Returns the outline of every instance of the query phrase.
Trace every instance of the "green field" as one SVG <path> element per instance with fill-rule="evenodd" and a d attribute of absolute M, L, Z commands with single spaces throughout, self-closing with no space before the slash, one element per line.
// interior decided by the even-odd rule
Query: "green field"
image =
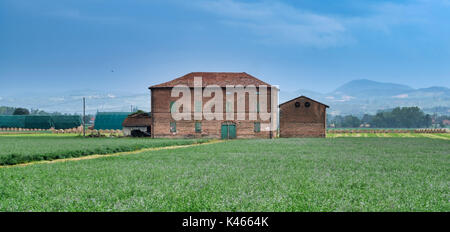
<path fill-rule="evenodd" d="M 15 167 L 0 168 L 0 211 L 450 211 L 450 141 L 445 139 L 417 138 L 330 138 L 320 139 L 236 140 L 169 150 L 163 150 L 85 160 Z M 112 146 L 120 140 L 113 140 L 107 146 Z M 35 146 L 27 142 L 28 147 Z M 53 148 L 45 148 L 48 152 Z"/>
<path fill-rule="evenodd" d="M 326 138 L 334 138 L 351 137 L 378 138 L 376 137 L 389 138 L 428 138 L 439 139 L 450 140 L 450 133 L 328 133 Z"/>
<path fill-rule="evenodd" d="M 77 157 L 95 154 L 103 154 L 119 152 L 139 150 L 144 148 L 161 147 L 173 145 L 181 145 L 204 142 L 208 140 L 195 140 L 191 139 L 179 140 L 160 139 L 126 138 L 85 138 L 75 135 L 29 134 L 24 134 L 20 135 L 4 135 L 0 136 L 0 165 L 7 165 L 18 164 L 32 161 L 49 160 L 65 158 Z"/>

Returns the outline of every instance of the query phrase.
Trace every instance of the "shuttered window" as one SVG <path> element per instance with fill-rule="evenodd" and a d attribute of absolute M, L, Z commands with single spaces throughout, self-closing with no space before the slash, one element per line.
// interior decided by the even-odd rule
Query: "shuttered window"
<path fill-rule="evenodd" d="M 260 132 L 260 122 L 255 122 L 254 125 L 254 132 Z"/>
<path fill-rule="evenodd" d="M 200 101 L 196 101 L 195 104 L 195 112 L 198 113 L 202 112 L 202 102 Z"/>
<path fill-rule="evenodd" d="M 231 113 L 233 109 L 231 108 L 233 108 L 232 105 L 233 107 L 232 103 L 227 101 L 226 104 L 226 112 L 230 112 Z"/>
<path fill-rule="evenodd" d="M 176 111 L 175 110 L 174 108 L 173 110 L 173 106 L 175 102 L 173 101 L 171 101 L 170 104 L 170 109 L 169 109 L 171 113 Z"/>
<path fill-rule="evenodd" d="M 176 133 L 176 122 L 170 122 L 170 132 L 174 133 L 175 131 Z"/>
<path fill-rule="evenodd" d="M 195 122 L 195 132 L 197 133 L 201 133 L 202 129 L 202 127 L 201 122 Z"/>

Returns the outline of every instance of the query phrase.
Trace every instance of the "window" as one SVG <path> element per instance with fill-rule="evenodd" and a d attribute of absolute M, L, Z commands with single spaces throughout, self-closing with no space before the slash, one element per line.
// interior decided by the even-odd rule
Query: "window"
<path fill-rule="evenodd" d="M 200 101 L 195 101 L 194 105 L 195 103 L 194 109 L 195 107 L 195 112 L 198 113 L 202 112 L 202 102 Z"/>
<path fill-rule="evenodd" d="M 254 132 L 260 132 L 260 122 L 255 122 L 254 125 Z"/>
<path fill-rule="evenodd" d="M 197 133 L 201 133 L 202 131 L 201 122 L 195 122 L 195 132 Z"/>
<path fill-rule="evenodd" d="M 309 102 L 305 102 L 305 107 L 310 107 L 311 105 L 311 103 Z"/>
<path fill-rule="evenodd" d="M 176 122 L 170 122 L 170 132 L 174 133 L 175 131 L 176 133 Z"/>
<path fill-rule="evenodd" d="M 175 102 L 173 101 L 171 101 L 170 104 L 170 109 L 169 109 L 171 113 L 176 111 L 175 110 L 174 108 L 173 110 L 173 106 Z"/>
<path fill-rule="evenodd" d="M 227 101 L 226 104 L 226 112 L 232 112 L 232 107 L 233 109 L 232 104 L 232 103 Z"/>
<path fill-rule="evenodd" d="M 300 102 L 295 102 L 295 107 L 298 108 L 300 107 Z"/>

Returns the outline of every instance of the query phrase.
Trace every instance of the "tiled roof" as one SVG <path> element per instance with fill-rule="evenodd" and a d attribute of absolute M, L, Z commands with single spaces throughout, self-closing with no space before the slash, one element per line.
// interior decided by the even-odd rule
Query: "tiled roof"
<path fill-rule="evenodd" d="M 226 87 L 226 85 L 241 85 L 245 86 L 252 85 L 258 86 L 263 85 L 270 87 L 270 85 L 244 72 L 237 73 L 229 72 L 193 72 L 183 76 L 167 82 L 149 87 L 150 89 L 155 88 L 159 88 L 174 87 L 177 85 L 185 85 L 189 87 L 194 87 L 194 77 L 202 77 L 202 83 L 203 87 L 210 85 L 217 85 L 221 87 Z"/>
<path fill-rule="evenodd" d="M 123 121 L 122 126 L 126 127 L 143 126 L 151 126 L 151 116 L 148 115 L 150 114 L 135 114 L 129 116 Z"/>
<path fill-rule="evenodd" d="M 312 99 L 305 96 L 301 96 L 296 98 L 295 98 L 285 102 L 279 105 L 280 108 L 283 105 L 295 100 L 303 98 L 317 103 L 323 105 L 328 108 L 330 107 L 327 105 Z"/>

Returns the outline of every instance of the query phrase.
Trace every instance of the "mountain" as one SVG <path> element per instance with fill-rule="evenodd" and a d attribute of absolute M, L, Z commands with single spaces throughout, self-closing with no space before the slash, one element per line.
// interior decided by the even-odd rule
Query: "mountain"
<path fill-rule="evenodd" d="M 389 83 L 383 83 L 369 80 L 365 79 L 359 80 L 354 80 L 347 83 L 341 86 L 334 91 L 333 94 L 338 95 L 343 94 L 355 97 L 386 96 L 393 96 L 408 92 L 414 90 L 414 89 L 408 86 L 399 84 Z"/>
<path fill-rule="evenodd" d="M 299 90 L 289 94 L 280 92 L 280 102 L 284 102 L 287 95 L 305 95 L 322 102 L 330 106 L 329 112 L 332 114 L 338 114 L 347 115 L 345 114 L 361 115 L 367 113 L 373 114 L 380 110 L 389 109 L 401 106 L 417 106 L 423 109 L 428 113 L 438 112 L 442 114 L 446 114 L 450 115 L 450 111 L 445 110 L 450 107 L 450 88 L 434 86 L 434 87 L 415 89 L 409 86 L 400 84 L 378 82 L 365 79 L 360 80 L 354 80 L 344 84 L 332 92 L 324 94 L 308 91 Z M 441 109 L 437 111 L 431 109 Z"/>

